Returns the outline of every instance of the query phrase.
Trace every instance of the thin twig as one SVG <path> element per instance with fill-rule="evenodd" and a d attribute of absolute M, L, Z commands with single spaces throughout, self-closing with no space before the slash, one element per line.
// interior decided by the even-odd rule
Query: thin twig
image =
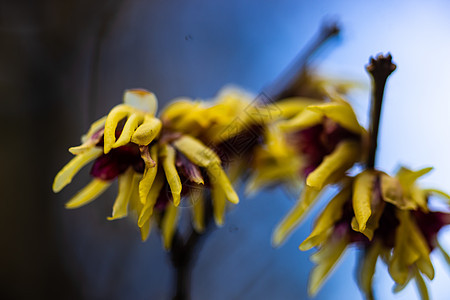
<path fill-rule="evenodd" d="M 375 166 L 376 153 L 380 118 L 381 114 L 382 104 L 385 87 L 387 79 L 392 72 L 396 69 L 396 65 L 392 61 L 392 57 L 389 53 L 386 56 L 380 55 L 375 58 L 371 57 L 369 65 L 365 66 L 372 78 L 372 92 L 370 121 L 369 134 L 369 151 L 366 165 L 368 169 L 373 169 Z"/>

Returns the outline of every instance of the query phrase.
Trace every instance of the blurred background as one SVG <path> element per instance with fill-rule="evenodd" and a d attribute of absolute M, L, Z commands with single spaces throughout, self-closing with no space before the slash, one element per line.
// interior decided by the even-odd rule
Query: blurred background
<path fill-rule="evenodd" d="M 324 18 L 338 19 L 343 28 L 340 42 L 326 52 L 320 67 L 325 74 L 359 80 L 368 87 L 352 94 L 351 99 L 362 122 L 367 123 L 369 78 L 364 69 L 370 55 L 390 51 L 399 67 L 388 82 L 379 141 L 378 166 L 390 173 L 401 163 L 412 168 L 435 166 L 434 172 L 423 180 L 424 185 L 440 188 L 450 193 L 450 164 L 449 152 L 450 104 L 450 3 L 446 1 L 276 1 L 236 0 L 204 1 L 75 0 L 13 1 L 1 0 L 0 5 L 0 119 L 3 124 L 0 152 L 1 166 L 0 237 L 0 298 L 7 299 L 170 299 L 172 292 L 172 270 L 158 236 L 153 233 L 146 243 L 141 243 L 136 226 L 127 220 L 107 222 L 116 191 L 114 187 L 92 204 L 74 211 L 64 210 L 64 202 L 89 181 L 87 167 L 61 194 L 55 195 L 50 191 L 54 175 L 71 157 L 66 148 L 77 143 L 90 124 L 120 102 L 124 89 L 141 87 L 155 92 L 162 106 L 176 96 L 211 97 L 225 84 L 233 83 L 257 93 L 279 75 L 314 34 Z M 193 271 L 192 299 L 306 299 L 307 278 L 312 265 L 308 258 L 311 252 L 300 252 L 297 247 L 310 231 L 312 217 L 278 250 L 270 246 L 270 235 L 275 225 L 293 205 L 295 198 L 283 190 L 272 190 L 244 199 L 239 206 L 228 214 L 225 227 L 213 232 L 206 241 Z M 355 250 L 349 248 L 341 265 L 326 283 L 315 299 L 362 299 L 354 281 Z M 392 280 L 380 263 L 375 278 L 376 299 L 409 299 L 418 297 L 413 283 L 398 295 L 391 295 Z M 436 267 L 436 278 L 429 285 L 433 299 L 447 299 L 450 289 L 450 270 L 438 252 L 431 257 Z M 443 246 L 450 251 L 450 234 L 448 229 L 439 237 Z"/>

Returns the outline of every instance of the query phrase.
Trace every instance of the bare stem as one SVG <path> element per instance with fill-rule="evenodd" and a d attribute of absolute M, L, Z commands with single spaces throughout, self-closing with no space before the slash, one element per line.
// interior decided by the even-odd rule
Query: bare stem
<path fill-rule="evenodd" d="M 392 57 L 389 53 L 385 56 L 380 54 L 375 58 L 371 57 L 369 63 L 366 67 L 366 69 L 372 78 L 372 91 L 369 136 L 369 151 L 366 165 L 368 169 L 373 169 L 375 166 L 377 144 L 379 125 L 381 113 L 384 91 L 387 79 L 392 72 L 396 69 L 396 65 L 392 61 Z"/>
<path fill-rule="evenodd" d="M 175 288 L 176 292 L 172 300 L 187 300 L 191 299 L 190 291 L 192 267 L 193 267 L 200 243 L 212 227 L 213 223 L 211 201 L 206 201 L 205 205 L 207 205 L 205 211 L 205 230 L 203 233 L 199 233 L 194 230 L 193 229 L 185 241 L 180 233 L 176 231 L 173 238 L 171 250 L 169 254 L 171 259 L 172 264 L 175 270 Z"/>

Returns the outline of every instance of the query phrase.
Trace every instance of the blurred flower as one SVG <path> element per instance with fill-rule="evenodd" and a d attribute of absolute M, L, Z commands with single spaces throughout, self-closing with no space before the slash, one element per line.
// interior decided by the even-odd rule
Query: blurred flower
<path fill-rule="evenodd" d="M 341 183 L 340 192 L 331 200 L 318 218 L 310 235 L 300 244 L 300 249 L 305 251 L 318 246 L 318 250 L 311 258 L 317 265 L 311 273 L 309 285 L 309 294 L 315 295 L 323 282 L 348 246 L 354 244 L 363 249 L 365 253 L 360 257 L 358 272 L 358 284 L 368 299 L 373 299 L 372 290 L 372 279 L 375 269 L 375 265 L 379 256 L 388 265 L 390 274 L 396 284 L 394 291 L 398 292 L 404 288 L 410 280 L 414 278 L 419 289 L 422 299 L 428 299 L 428 294 L 422 273 L 432 280 L 434 276 L 434 270 L 430 258 L 431 251 L 437 247 L 448 257 L 437 241 L 437 233 L 444 226 L 450 224 L 450 214 L 446 213 L 428 211 L 428 198 L 433 194 L 449 201 L 450 196 L 441 191 L 432 189 L 421 189 L 414 183 L 419 177 L 430 171 L 430 168 L 425 169 L 414 172 L 405 168 L 401 168 L 396 177 L 391 177 L 383 172 L 372 170 L 366 170 L 354 177 L 345 179 Z"/>
<path fill-rule="evenodd" d="M 278 129 L 286 135 L 286 140 L 297 153 L 301 160 L 301 167 L 298 171 L 299 177 L 304 179 L 306 184 L 297 203 L 275 230 L 273 236 L 273 245 L 279 245 L 287 236 L 302 220 L 305 214 L 317 198 L 319 194 L 327 185 L 335 183 L 344 178 L 346 173 L 354 164 L 362 159 L 363 147 L 366 132 L 359 124 L 350 104 L 341 99 L 308 106 L 290 119 L 277 123 Z"/>
<path fill-rule="evenodd" d="M 80 191 L 66 204 L 66 208 L 76 208 L 95 200 L 117 177 L 119 182 L 119 191 L 113 207 L 112 216 L 107 219 L 112 220 L 126 217 L 131 209 L 138 217 L 138 223 L 143 240 L 147 239 L 153 219 L 161 229 L 165 248 L 170 249 L 178 218 L 181 196 L 188 196 L 191 202 L 194 228 L 198 231 L 204 230 L 204 197 L 209 189 L 212 197 L 214 217 L 218 225 L 222 225 L 227 200 L 236 204 L 239 200 L 222 167 L 222 162 L 212 149 L 188 134 L 189 128 L 183 133 L 163 127 L 161 121 L 154 116 L 157 108 L 157 99 L 152 93 L 141 90 L 130 90 L 125 93 L 124 103 L 113 108 L 107 117 L 95 122 L 82 140 L 82 145 L 69 149 L 76 156 L 55 177 L 53 190 L 58 193 L 73 177 L 80 169 L 91 161 L 95 160 L 90 173 L 95 178 L 87 186 Z"/>

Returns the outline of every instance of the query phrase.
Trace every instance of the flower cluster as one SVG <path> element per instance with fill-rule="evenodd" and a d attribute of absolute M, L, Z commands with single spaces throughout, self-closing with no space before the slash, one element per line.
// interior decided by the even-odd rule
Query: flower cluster
<path fill-rule="evenodd" d="M 166 250 L 170 248 L 179 213 L 178 208 L 183 195 L 191 202 L 194 228 L 199 231 L 204 230 L 204 197 L 206 193 L 211 193 L 215 219 L 218 224 L 222 224 L 226 201 L 236 204 L 239 199 L 222 167 L 222 162 L 213 150 L 187 132 L 176 131 L 163 127 L 163 122 L 155 116 L 157 105 L 156 97 L 152 93 L 142 90 L 127 90 L 124 95 L 124 103 L 113 108 L 107 116 L 93 123 L 87 134 L 82 137 L 82 145 L 68 149 L 71 153 L 76 155 L 55 177 L 53 191 L 58 192 L 71 181 L 75 174 L 89 162 L 94 161 L 91 171 L 93 180 L 66 204 L 66 208 L 76 208 L 91 202 L 110 186 L 113 180 L 118 178 L 119 189 L 110 220 L 126 217 L 129 209 L 135 212 L 143 240 L 147 239 L 153 220 L 160 226 Z M 170 121 L 170 117 L 164 120 Z"/>
<path fill-rule="evenodd" d="M 157 116 L 157 99 L 152 93 L 142 90 L 127 90 L 124 95 L 124 103 L 113 108 L 107 116 L 93 123 L 87 134 L 82 137 L 82 145 L 68 149 L 75 157 L 57 174 L 53 186 L 53 191 L 58 192 L 67 185 L 82 167 L 93 161 L 91 172 L 93 180 L 66 204 L 66 208 L 76 208 L 95 200 L 117 177 L 119 189 L 110 220 L 126 217 L 130 211 L 136 214 L 143 241 L 148 237 L 152 224 L 156 224 L 162 234 L 164 247 L 170 250 L 176 230 L 180 203 L 192 208 L 192 228 L 200 234 L 204 230 L 210 213 L 218 226 L 223 225 L 227 202 L 237 204 L 239 199 L 232 185 L 238 178 L 245 182 L 247 192 L 285 184 L 302 189 L 297 203 L 274 230 L 272 244 L 279 246 L 301 222 L 324 190 L 331 185 L 337 185 L 339 189 L 318 218 L 310 235 L 300 246 L 300 250 L 319 249 L 311 258 L 317 265 L 310 276 L 309 293 L 314 295 L 347 247 L 354 244 L 365 252 L 360 261 L 358 283 L 368 299 L 372 298 L 372 278 L 378 256 L 386 263 L 399 292 L 414 277 L 424 300 L 428 297 L 422 274 L 432 280 L 434 272 L 429 255 L 436 247 L 444 252 L 437 240 L 437 232 L 450 222 L 450 214 L 429 210 L 430 195 L 450 200 L 450 196 L 439 190 L 418 188 L 416 180 L 431 169 L 413 171 L 402 167 L 395 177 L 370 167 L 351 177 L 348 171 L 368 158 L 370 135 L 359 123 L 351 105 L 345 99 L 350 84 L 331 81 L 306 73 L 302 83 L 279 99 L 268 100 L 261 96 L 255 97 L 237 88 L 224 88 L 211 102 L 185 98 L 175 99 Z"/>
<path fill-rule="evenodd" d="M 447 256 L 437 240 L 437 233 L 445 225 L 450 224 L 450 214 L 430 211 L 428 205 L 430 196 L 437 196 L 449 202 L 450 196 L 443 192 L 435 189 L 422 189 L 416 184 L 416 180 L 421 176 L 429 172 L 431 168 L 413 171 L 402 167 L 394 178 L 379 170 L 366 170 L 353 177 L 344 178 L 339 184 L 340 190 L 331 200 L 316 221 L 312 233 L 300 244 L 300 249 L 305 251 L 317 246 L 318 250 L 311 258 L 317 265 L 310 276 L 309 291 L 312 296 L 317 292 L 323 281 L 349 245 L 355 245 L 363 249 L 364 253 L 359 262 L 358 275 L 358 282 L 361 289 L 369 299 L 373 298 L 372 289 L 372 279 L 375 269 L 375 265 L 379 256 L 388 266 L 389 272 L 396 284 L 395 291 L 397 292 L 403 289 L 411 279 L 415 279 L 423 299 L 428 299 L 426 287 L 422 274 L 430 279 L 434 278 L 434 270 L 430 258 L 430 254 L 433 249 L 438 248 Z"/>

